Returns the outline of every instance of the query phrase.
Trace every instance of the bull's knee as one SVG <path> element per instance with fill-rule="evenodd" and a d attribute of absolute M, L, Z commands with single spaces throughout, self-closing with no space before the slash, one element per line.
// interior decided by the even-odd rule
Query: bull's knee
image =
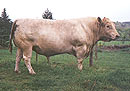
<path fill-rule="evenodd" d="M 29 57 L 27 57 L 23 55 L 23 57 L 24 61 L 30 60 L 29 59 Z"/>

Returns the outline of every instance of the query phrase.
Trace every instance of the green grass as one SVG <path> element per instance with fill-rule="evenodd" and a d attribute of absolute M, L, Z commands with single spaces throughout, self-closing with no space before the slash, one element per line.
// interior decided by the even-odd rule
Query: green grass
<path fill-rule="evenodd" d="M 100 41 L 98 42 L 99 46 L 100 44 L 105 46 L 116 45 L 130 45 L 130 41 L 124 41 L 126 42 L 120 41 L 115 41 L 107 42 Z"/>
<path fill-rule="evenodd" d="M 98 60 L 94 62 L 94 66 L 89 68 L 88 63 L 88 59 L 85 59 L 83 64 L 85 68 L 81 72 L 77 69 L 77 65 L 76 58 L 70 55 L 62 55 L 52 56 L 50 60 L 51 64 L 47 64 L 47 59 L 43 56 L 39 56 L 38 62 L 35 61 L 35 53 L 33 53 L 33 56 L 31 62 L 34 69 L 37 74 L 35 75 L 31 75 L 29 74 L 27 69 L 24 64 L 24 62 L 22 59 L 20 66 L 21 73 L 18 74 L 14 72 L 15 60 L 15 56 L 16 50 L 14 50 L 12 55 L 7 51 L 9 50 L 0 50 L 0 91 L 130 91 L 130 48 L 116 51 L 109 52 L 109 51 L 98 52 Z"/>

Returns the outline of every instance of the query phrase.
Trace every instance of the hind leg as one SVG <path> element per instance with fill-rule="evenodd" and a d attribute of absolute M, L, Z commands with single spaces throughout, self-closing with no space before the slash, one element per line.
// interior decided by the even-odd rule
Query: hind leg
<path fill-rule="evenodd" d="M 19 68 L 19 64 L 23 56 L 23 53 L 21 49 L 19 48 L 17 48 L 16 59 L 15 70 L 14 71 L 18 73 L 20 73 Z"/>
<path fill-rule="evenodd" d="M 47 59 L 48 65 L 50 62 L 50 57 L 46 57 Z"/>
<path fill-rule="evenodd" d="M 30 62 L 31 61 L 32 51 L 32 47 L 27 47 L 29 48 L 24 48 L 23 52 L 23 56 L 26 67 L 27 67 L 30 74 L 36 74 L 33 69 Z"/>

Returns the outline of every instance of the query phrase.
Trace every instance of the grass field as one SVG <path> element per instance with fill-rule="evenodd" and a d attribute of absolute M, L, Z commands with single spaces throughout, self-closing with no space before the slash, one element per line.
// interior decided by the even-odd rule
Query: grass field
<path fill-rule="evenodd" d="M 105 46 L 118 45 L 118 46 L 121 45 L 130 45 L 130 41 L 115 41 L 107 42 L 99 41 L 98 43 L 100 46 L 100 44 L 104 46 Z"/>
<path fill-rule="evenodd" d="M 129 49 L 125 49 L 114 51 L 109 52 L 109 51 L 98 52 L 98 60 L 94 62 L 94 66 L 89 68 L 88 63 L 88 59 L 85 59 L 83 65 L 84 65 L 84 69 L 80 72 L 77 68 L 77 63 L 75 57 L 74 57 L 70 55 L 59 55 L 51 57 L 50 62 L 51 60 L 51 64 L 47 64 L 45 57 L 41 56 L 40 55 L 37 63 L 35 60 L 35 53 L 33 53 L 32 61 L 32 65 L 34 69 L 37 74 L 35 75 L 31 75 L 29 74 L 27 69 L 24 64 L 24 62 L 22 59 L 20 66 L 21 73 L 18 74 L 14 72 L 15 60 L 15 56 L 16 50 L 14 50 L 12 56 L 8 51 L 8 50 L 1 49 L 0 52 L 0 91 L 130 91 L 130 47 Z"/>

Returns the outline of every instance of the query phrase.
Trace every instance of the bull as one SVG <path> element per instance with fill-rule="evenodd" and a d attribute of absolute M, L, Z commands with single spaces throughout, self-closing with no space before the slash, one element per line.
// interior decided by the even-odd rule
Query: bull
<path fill-rule="evenodd" d="M 36 74 L 31 65 L 30 60 L 31 62 L 32 51 L 34 51 L 39 54 L 46 56 L 48 58 L 55 55 L 67 53 L 68 54 L 74 55 L 77 59 L 78 65 L 78 69 L 82 71 L 83 65 L 82 66 L 83 59 L 87 58 L 93 47 L 98 41 L 109 41 L 114 40 L 120 36 L 117 31 L 113 22 L 109 19 L 105 17 L 102 19 L 99 17 L 86 17 L 88 18 L 84 18 L 65 20 L 53 20 L 33 19 L 19 19 L 15 20 L 12 26 L 10 38 L 10 42 L 9 49 L 11 53 L 12 51 L 12 39 L 17 49 L 16 58 L 15 71 L 18 72 L 19 72 L 19 64 L 21 59 L 23 58 L 26 66 L 27 67 L 30 74 Z"/>

